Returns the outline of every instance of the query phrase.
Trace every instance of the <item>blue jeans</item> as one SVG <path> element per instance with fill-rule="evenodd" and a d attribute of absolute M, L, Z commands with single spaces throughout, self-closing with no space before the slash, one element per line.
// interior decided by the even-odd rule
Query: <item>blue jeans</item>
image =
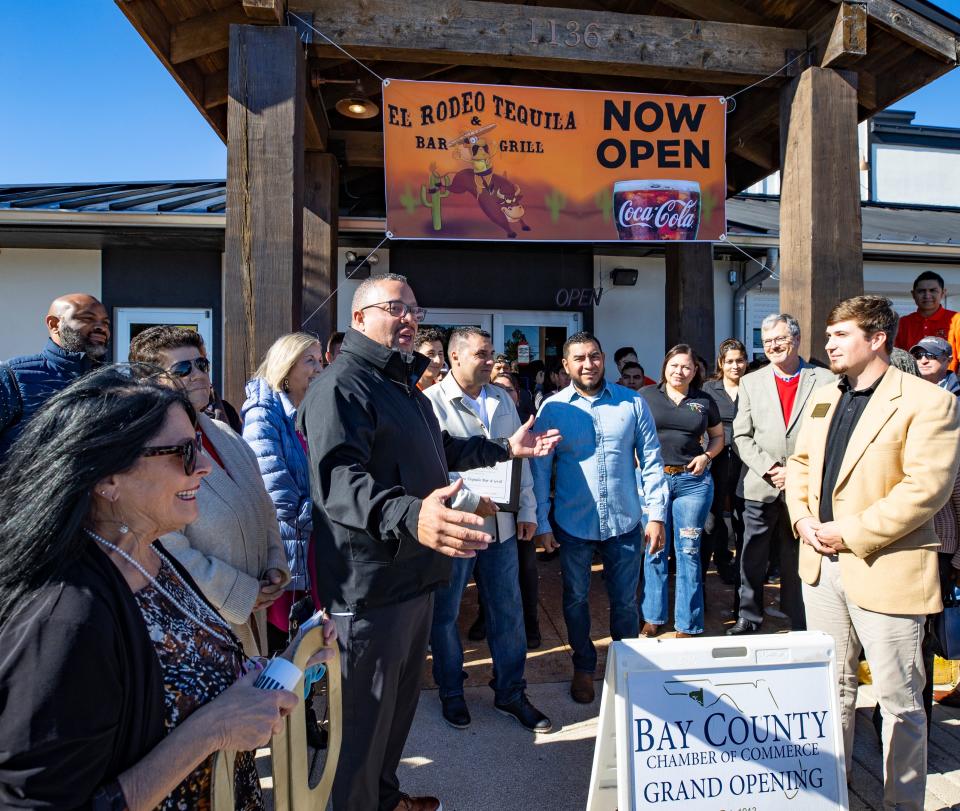
<path fill-rule="evenodd" d="M 599 552 L 603 566 L 604 578 L 610 605 L 610 632 L 614 640 L 636 638 L 640 630 L 636 596 L 640 570 L 640 557 L 644 541 L 642 526 L 638 525 L 633 531 L 601 541 L 590 541 L 571 536 L 555 525 L 554 534 L 560 545 L 560 557 L 563 591 L 562 599 L 564 616 L 573 657 L 574 671 L 594 673 L 597 661 L 596 650 L 590 638 L 591 625 L 589 595 L 592 562 L 595 550 Z"/>
<path fill-rule="evenodd" d="M 700 566 L 700 545 L 703 528 L 712 502 L 714 483 L 708 471 L 701 476 L 685 473 L 666 476 L 670 494 L 665 531 L 667 545 L 672 542 L 676 559 L 674 626 L 677 631 L 690 634 L 703 633 L 704 605 Z M 644 554 L 644 585 L 642 611 L 645 622 L 657 625 L 665 625 L 668 618 L 668 547 L 653 555 Z"/>
<path fill-rule="evenodd" d="M 463 650 L 457 622 L 463 592 L 475 566 L 480 574 L 478 585 L 483 604 L 488 642 L 493 660 L 494 674 L 491 683 L 497 704 L 507 704 L 519 700 L 525 689 L 524 671 L 526 654 L 526 639 L 518 570 L 517 539 L 513 537 L 505 541 L 491 544 L 473 558 L 454 558 L 449 583 L 435 592 L 431 644 L 433 663 L 433 674 L 441 699 L 463 695 L 466 674 L 463 670 Z"/>

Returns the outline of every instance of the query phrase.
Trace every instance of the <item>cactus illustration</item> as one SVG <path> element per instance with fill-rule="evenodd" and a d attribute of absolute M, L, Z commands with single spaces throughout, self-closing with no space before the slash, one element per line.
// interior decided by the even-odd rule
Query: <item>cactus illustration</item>
<path fill-rule="evenodd" d="M 595 203 L 600 210 L 602 215 L 603 222 L 606 223 L 611 221 L 613 206 L 613 201 L 612 196 L 609 191 L 599 190 L 595 196 Z"/>
<path fill-rule="evenodd" d="M 440 177 L 436 171 L 432 170 L 429 176 L 428 185 L 420 187 L 420 203 L 425 207 L 431 209 L 433 230 L 440 231 L 442 227 L 441 212 L 441 199 L 450 195 L 447 187 L 449 183 L 449 177 Z"/>
<path fill-rule="evenodd" d="M 413 194 L 410 184 L 406 184 L 402 195 L 400 196 L 399 201 L 401 204 L 409 214 L 413 214 L 417 208 L 419 200 Z"/>
<path fill-rule="evenodd" d="M 549 194 L 544 196 L 544 201 L 550 213 L 550 218 L 553 223 L 558 223 L 560 215 L 566 204 L 566 199 L 565 195 L 557 190 L 552 190 Z"/>

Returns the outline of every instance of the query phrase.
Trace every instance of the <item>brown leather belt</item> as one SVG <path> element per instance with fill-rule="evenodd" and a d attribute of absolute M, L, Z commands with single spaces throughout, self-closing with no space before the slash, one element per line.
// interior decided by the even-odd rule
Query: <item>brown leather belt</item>
<path fill-rule="evenodd" d="M 684 466 L 675 466 L 665 465 L 664 470 L 667 475 L 678 475 L 682 473 L 687 472 L 687 468 Z"/>

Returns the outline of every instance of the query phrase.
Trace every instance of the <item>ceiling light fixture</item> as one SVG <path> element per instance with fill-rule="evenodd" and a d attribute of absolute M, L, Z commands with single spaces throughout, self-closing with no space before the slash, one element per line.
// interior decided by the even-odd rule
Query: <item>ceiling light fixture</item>
<path fill-rule="evenodd" d="M 356 84 L 356 90 L 354 94 L 338 100 L 335 105 L 335 109 L 344 116 L 356 119 L 367 119 L 375 117 L 379 112 L 379 107 L 372 101 L 364 96 L 362 92 L 362 87 L 359 81 Z"/>

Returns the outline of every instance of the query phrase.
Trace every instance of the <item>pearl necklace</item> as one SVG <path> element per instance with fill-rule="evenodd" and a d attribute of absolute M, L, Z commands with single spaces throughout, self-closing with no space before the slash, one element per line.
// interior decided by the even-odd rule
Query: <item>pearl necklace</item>
<path fill-rule="evenodd" d="M 222 634 L 214 630 L 185 606 L 158 582 L 137 560 L 120 548 L 87 528 L 83 531 L 96 541 L 119 555 L 138 570 L 152 585 L 159 592 L 183 614 L 202 628 L 213 637 L 235 648 L 235 642 Z M 154 549 L 155 554 L 165 563 L 173 569 L 172 565 L 159 550 Z M 208 614 L 213 614 L 201 599 L 201 602 Z M 190 591 L 189 587 L 181 580 L 185 588 Z"/>

